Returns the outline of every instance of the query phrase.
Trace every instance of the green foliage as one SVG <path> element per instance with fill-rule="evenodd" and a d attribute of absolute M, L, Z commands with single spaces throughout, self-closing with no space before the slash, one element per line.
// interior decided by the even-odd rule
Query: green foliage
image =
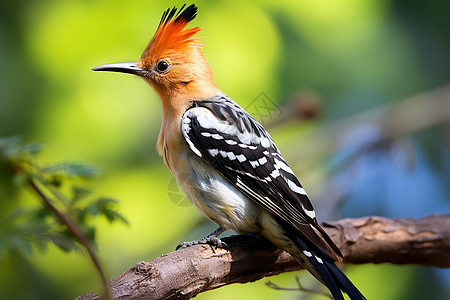
<path fill-rule="evenodd" d="M 45 167 L 40 170 L 44 173 L 47 173 L 53 176 L 60 177 L 73 178 L 77 178 L 92 179 L 97 177 L 99 173 L 98 169 L 92 166 L 74 162 L 62 162 L 64 163 L 59 163 L 51 165 Z"/>
<path fill-rule="evenodd" d="M 100 174 L 100 170 L 92 166 L 76 162 L 66 162 L 51 164 L 41 167 L 37 156 L 43 147 L 43 143 L 31 144 L 26 144 L 18 137 L 0 138 L 0 194 L 1 198 L 0 205 L 2 217 L 0 221 L 0 258 L 10 251 L 17 251 L 31 255 L 33 248 L 46 251 L 48 243 L 52 243 L 65 252 L 80 249 L 80 240 L 73 232 L 74 230 L 62 218 L 58 216 L 56 210 L 74 223 L 91 244 L 95 244 L 96 228 L 93 221 L 97 217 L 103 217 L 111 223 L 117 221 L 127 224 L 126 220 L 116 209 L 118 201 L 107 197 L 96 197 L 93 192 L 85 186 L 87 180 L 96 179 Z M 19 201 L 14 201 L 13 194 L 28 188 L 33 188 L 38 200 L 31 205 L 24 205 Z"/>

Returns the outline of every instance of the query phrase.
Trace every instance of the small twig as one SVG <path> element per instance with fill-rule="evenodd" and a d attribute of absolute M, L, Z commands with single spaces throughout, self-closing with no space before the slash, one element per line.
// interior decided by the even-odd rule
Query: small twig
<path fill-rule="evenodd" d="M 90 243 L 86 237 L 81 231 L 75 222 L 69 217 L 57 209 L 37 185 L 31 178 L 28 182 L 31 187 L 38 195 L 44 203 L 52 212 L 62 224 L 64 224 L 67 228 L 81 244 L 86 250 L 90 258 L 99 274 L 100 275 L 104 291 L 103 294 L 105 299 L 112 299 L 112 295 L 110 289 L 109 289 L 107 280 L 100 263 L 98 258 L 92 248 Z"/>
<path fill-rule="evenodd" d="M 298 276 L 295 276 L 298 287 L 299 288 L 287 288 L 281 287 L 274 283 L 270 281 L 266 282 L 266 285 L 270 288 L 278 290 L 291 291 L 301 291 L 307 293 L 316 294 L 324 296 L 330 299 L 332 299 L 334 298 L 330 295 L 328 293 L 313 289 L 310 289 L 306 288 L 302 285 Z"/>

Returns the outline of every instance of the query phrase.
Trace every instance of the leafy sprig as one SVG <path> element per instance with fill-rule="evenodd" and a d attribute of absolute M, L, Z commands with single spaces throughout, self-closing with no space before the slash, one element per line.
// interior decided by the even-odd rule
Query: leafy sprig
<path fill-rule="evenodd" d="M 117 210 L 118 201 L 109 197 L 95 196 L 93 192 L 86 187 L 88 181 L 97 178 L 101 173 L 99 169 L 90 165 L 77 162 L 62 162 L 40 166 L 38 155 L 43 147 L 43 143 L 27 144 L 18 137 L 0 138 L 0 259 L 7 251 L 12 250 L 31 253 L 34 248 L 46 250 L 48 243 L 52 243 L 63 251 L 69 251 L 83 249 L 88 253 L 102 279 L 105 289 L 105 296 L 110 295 L 107 290 L 106 279 L 94 250 L 96 231 L 94 220 L 102 216 L 111 223 L 118 221 L 127 225 L 127 221 Z M 31 207 L 25 207 L 13 196 L 25 189 L 31 189 L 37 197 L 37 203 Z"/>

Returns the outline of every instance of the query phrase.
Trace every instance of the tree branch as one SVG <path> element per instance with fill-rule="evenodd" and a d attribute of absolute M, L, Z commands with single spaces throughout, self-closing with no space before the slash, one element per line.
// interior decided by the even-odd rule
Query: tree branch
<path fill-rule="evenodd" d="M 112 291 L 114 299 L 188 299 L 202 292 L 233 283 L 243 283 L 255 281 L 264 277 L 301 269 L 301 268 L 287 252 L 277 249 L 270 243 L 253 235 L 235 236 L 224 239 L 230 250 L 218 249 L 213 250 L 209 245 L 199 245 L 162 255 L 150 262 L 138 262 L 129 270 L 110 281 L 109 285 Z M 355 219 L 346 219 L 324 223 L 324 229 L 336 243 L 344 255 L 344 262 L 360 264 L 366 263 L 422 264 L 444 268 L 450 267 L 450 214 L 448 215 L 435 215 L 417 220 L 407 219 L 390 219 L 382 217 L 367 217 Z M 89 293 L 76 298 L 76 300 L 101 299 L 97 294 Z"/>

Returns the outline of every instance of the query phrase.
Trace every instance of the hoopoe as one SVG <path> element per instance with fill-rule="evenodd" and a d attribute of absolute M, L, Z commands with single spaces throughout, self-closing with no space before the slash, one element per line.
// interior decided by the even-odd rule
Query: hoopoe
<path fill-rule="evenodd" d="M 108 71 L 129 73 L 140 76 L 152 86 L 161 98 L 162 108 L 162 124 L 157 143 L 157 150 L 163 157 L 166 165 L 189 200 L 209 219 L 221 227 L 205 239 L 220 246 L 219 234 L 226 230 L 232 230 L 240 234 L 254 232 L 262 235 L 278 247 L 288 251 L 305 268 L 328 288 L 335 299 L 343 299 L 342 291 L 348 294 L 351 299 L 366 299 L 335 264 L 335 260 L 342 260 L 342 253 L 317 222 L 313 207 L 305 191 L 292 170 L 287 164 L 267 131 L 247 112 L 218 88 L 213 78 L 213 73 L 201 50 L 201 42 L 193 36 L 200 31 L 199 27 L 185 29 L 186 25 L 196 17 L 198 7 L 191 5 L 178 11 L 175 7 L 164 12 L 159 27 L 137 63 L 114 63 L 95 67 L 93 71 Z"/>

